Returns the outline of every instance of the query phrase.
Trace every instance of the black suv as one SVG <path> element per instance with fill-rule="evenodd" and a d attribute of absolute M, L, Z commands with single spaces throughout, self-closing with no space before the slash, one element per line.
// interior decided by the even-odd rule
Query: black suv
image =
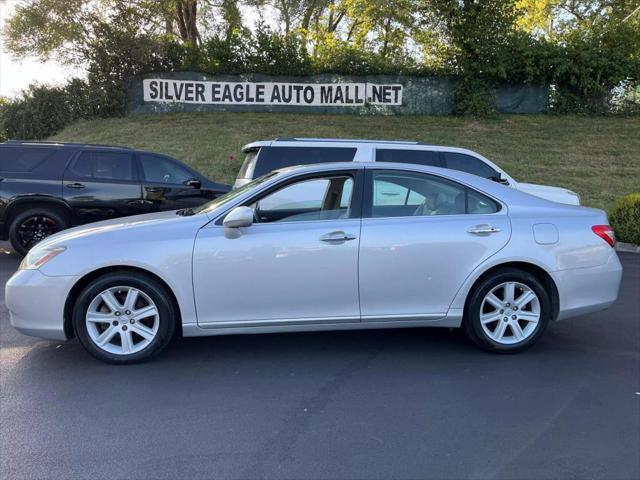
<path fill-rule="evenodd" d="M 34 244 L 51 234 L 68 227 L 117 217 L 198 206 L 230 190 L 229 186 L 213 182 L 177 160 L 164 155 L 121 147 L 81 144 L 8 141 L 0 145 L 0 232 L 2 240 L 9 240 L 17 252 L 24 255 Z"/>

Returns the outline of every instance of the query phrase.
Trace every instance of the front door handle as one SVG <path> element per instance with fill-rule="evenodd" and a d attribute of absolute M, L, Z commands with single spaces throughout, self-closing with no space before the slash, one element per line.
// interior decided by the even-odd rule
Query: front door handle
<path fill-rule="evenodd" d="M 469 228 L 466 232 L 477 235 L 488 235 L 502 231 L 498 228 L 488 224 L 480 224 Z"/>
<path fill-rule="evenodd" d="M 66 187 L 69 188 L 76 189 L 80 189 L 85 188 L 85 185 L 81 183 L 77 182 L 72 182 L 74 183 L 70 183 L 66 184 Z"/>
<path fill-rule="evenodd" d="M 145 190 L 145 191 L 149 193 L 158 193 L 164 190 L 162 189 L 164 188 L 158 187 L 144 186 Z"/>
<path fill-rule="evenodd" d="M 334 231 L 321 236 L 320 239 L 321 241 L 331 243 L 339 243 L 347 241 L 356 239 L 358 237 L 354 234 L 350 234 L 343 231 Z"/>

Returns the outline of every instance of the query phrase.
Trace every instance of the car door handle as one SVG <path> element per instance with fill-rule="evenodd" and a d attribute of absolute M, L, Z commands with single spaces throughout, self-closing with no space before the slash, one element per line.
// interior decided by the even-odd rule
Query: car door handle
<path fill-rule="evenodd" d="M 151 193 L 157 193 L 162 191 L 163 189 L 160 187 L 153 187 L 147 186 L 145 187 L 144 187 L 146 192 Z"/>
<path fill-rule="evenodd" d="M 488 235 L 502 231 L 498 228 L 488 224 L 480 224 L 482 225 L 477 225 L 469 228 L 466 232 L 477 235 Z"/>
<path fill-rule="evenodd" d="M 356 239 L 357 235 L 345 233 L 344 231 L 334 231 L 336 232 L 331 232 L 321 236 L 320 239 L 321 241 L 330 243 L 333 242 L 343 242 Z"/>
<path fill-rule="evenodd" d="M 66 187 L 69 188 L 76 189 L 80 189 L 85 188 L 85 185 L 81 183 L 77 182 L 73 182 L 75 183 L 70 183 L 66 184 Z"/>

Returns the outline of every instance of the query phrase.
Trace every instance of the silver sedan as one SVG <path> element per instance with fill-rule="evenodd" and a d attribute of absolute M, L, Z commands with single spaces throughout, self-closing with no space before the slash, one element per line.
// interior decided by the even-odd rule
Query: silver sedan
<path fill-rule="evenodd" d="M 77 338 L 87 351 L 102 361 L 121 364 L 143 361 L 160 352 L 180 328 L 184 336 L 407 327 L 462 327 L 472 342 L 489 351 L 516 352 L 534 344 L 551 322 L 607 308 L 617 299 L 622 270 L 614 248 L 614 236 L 603 211 L 554 203 L 475 176 L 451 170 L 402 164 L 353 162 L 289 168 L 268 174 L 199 208 L 102 222 L 62 232 L 35 246 L 6 285 L 6 302 L 13 326 L 25 334 L 59 340 Z"/>

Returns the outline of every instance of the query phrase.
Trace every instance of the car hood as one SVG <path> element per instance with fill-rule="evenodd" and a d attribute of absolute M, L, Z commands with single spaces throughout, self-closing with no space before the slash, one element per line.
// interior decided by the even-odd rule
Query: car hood
<path fill-rule="evenodd" d="M 524 183 L 518 183 L 518 189 L 526 193 L 552 201 L 572 205 L 580 205 L 580 198 L 578 194 L 570 190 L 564 188 L 552 186 Z"/>
<path fill-rule="evenodd" d="M 204 215 L 182 216 L 177 214 L 176 211 L 164 211 L 154 213 L 125 217 L 97 222 L 65 230 L 49 237 L 39 243 L 35 248 L 44 247 L 44 248 L 88 237 L 127 230 L 134 230 L 142 228 L 147 228 L 153 225 L 176 223 L 184 223 L 189 222 L 194 223 L 205 224 L 210 220 Z"/>

